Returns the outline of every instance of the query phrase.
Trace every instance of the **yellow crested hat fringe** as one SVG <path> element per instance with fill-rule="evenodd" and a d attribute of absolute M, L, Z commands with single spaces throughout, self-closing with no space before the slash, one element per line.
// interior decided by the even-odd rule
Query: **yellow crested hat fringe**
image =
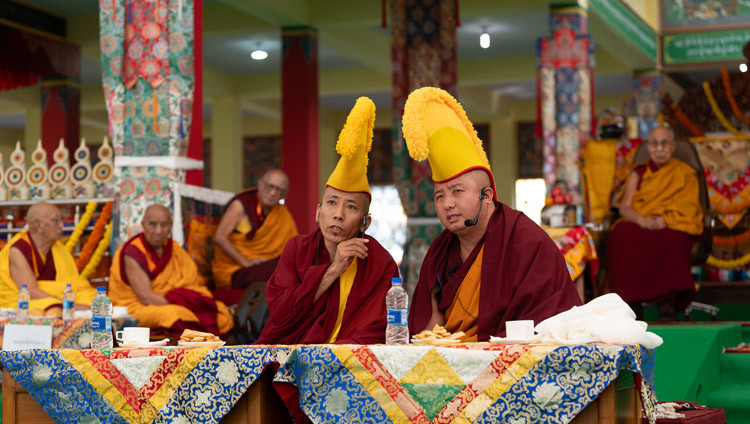
<path fill-rule="evenodd" d="M 407 98 L 402 121 L 403 133 L 410 156 L 417 161 L 428 160 L 432 171 L 433 181 L 437 183 L 448 181 L 475 169 L 482 169 L 488 174 L 496 201 L 494 177 L 480 139 L 462 107 L 455 98 L 445 91 L 434 87 L 423 87 L 412 92 Z"/>
<path fill-rule="evenodd" d="M 341 156 L 336 167 L 326 183 L 326 185 L 345 192 L 361 192 L 372 198 L 367 177 L 368 154 L 371 150 L 376 109 L 372 100 L 366 97 L 359 97 L 348 116 L 345 124 L 340 133 L 336 146 L 336 150 Z"/>

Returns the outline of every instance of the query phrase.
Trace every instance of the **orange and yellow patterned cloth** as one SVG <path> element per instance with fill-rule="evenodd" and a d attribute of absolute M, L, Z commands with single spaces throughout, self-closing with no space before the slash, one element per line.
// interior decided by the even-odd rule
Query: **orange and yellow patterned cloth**
<path fill-rule="evenodd" d="M 541 226 L 544 230 L 552 239 L 559 248 L 565 259 L 568 270 L 573 281 L 582 275 L 588 264 L 591 268 L 591 275 L 595 275 L 599 265 L 598 257 L 595 248 L 594 240 L 591 234 L 583 226 L 571 227 L 562 227 L 558 228 L 546 226 Z"/>
<path fill-rule="evenodd" d="M 624 370 L 635 374 L 646 416 L 655 422 L 656 400 L 653 383 L 654 369 L 654 351 L 628 344 L 548 345 L 504 345 L 485 343 L 472 343 L 442 347 L 409 345 L 401 346 L 372 345 L 243 346 L 215 348 L 174 348 L 81 350 L 39 350 L 0 352 L 0 360 L 11 375 L 45 410 L 57 422 L 75 423 L 92 422 L 122 423 L 183 422 L 219 423 L 268 364 L 281 364 L 274 381 L 297 386 L 301 408 L 313 422 L 444 423 L 536 422 L 549 423 L 568 422 L 601 393 Z"/>

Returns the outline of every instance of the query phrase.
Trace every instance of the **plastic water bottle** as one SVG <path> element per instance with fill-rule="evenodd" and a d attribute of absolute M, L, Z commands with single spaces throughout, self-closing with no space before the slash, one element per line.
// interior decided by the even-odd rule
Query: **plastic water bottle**
<path fill-rule="evenodd" d="M 401 278 L 392 278 L 392 286 L 388 291 L 386 295 L 387 320 L 386 337 L 386 344 L 392 345 L 405 344 L 409 343 L 408 320 L 408 295 L 403 287 Z"/>
<path fill-rule="evenodd" d="M 30 294 L 26 284 L 22 284 L 18 294 L 17 311 L 17 320 L 24 320 L 28 319 Z"/>
<path fill-rule="evenodd" d="M 105 349 L 113 347 L 113 341 L 111 324 L 112 320 L 112 303 L 106 294 L 106 287 L 102 286 L 98 286 L 96 295 L 91 304 L 92 320 L 92 326 L 91 349 Z"/>
<path fill-rule="evenodd" d="M 63 310 L 62 314 L 63 320 L 68 321 L 73 320 L 74 310 L 75 293 L 72 289 L 71 284 L 67 284 L 63 292 Z"/>

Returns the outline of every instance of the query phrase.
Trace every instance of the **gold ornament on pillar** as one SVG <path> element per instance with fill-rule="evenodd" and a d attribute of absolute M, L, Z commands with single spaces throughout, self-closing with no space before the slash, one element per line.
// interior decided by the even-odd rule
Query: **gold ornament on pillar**
<path fill-rule="evenodd" d="M 49 176 L 49 180 L 51 188 L 51 198 L 72 198 L 72 185 L 70 181 L 70 170 L 68 161 L 69 153 L 68 149 L 65 146 L 64 141 L 61 137 L 58 148 L 53 153 L 53 158 L 55 163 L 50 169 Z"/>
<path fill-rule="evenodd" d="M 1 152 L 0 155 L 0 201 L 6 201 L 7 199 L 7 191 L 5 187 L 4 178 L 5 175 L 3 163 L 3 158 Z"/>
<path fill-rule="evenodd" d="M 114 186 L 113 182 L 114 176 L 114 169 L 112 160 L 113 156 L 113 148 L 108 144 L 108 139 L 105 135 L 102 146 L 98 150 L 98 155 L 100 160 L 94 167 L 92 171 L 92 175 L 96 188 L 96 197 L 114 197 Z"/>
<path fill-rule="evenodd" d="M 16 149 L 12 152 L 10 157 L 11 165 L 5 175 L 5 184 L 8 188 L 8 200 L 28 200 L 28 188 L 26 180 L 25 153 L 21 147 L 21 142 L 17 140 Z"/>
<path fill-rule="evenodd" d="M 74 153 L 76 163 L 71 169 L 71 178 L 74 186 L 73 191 L 74 197 L 79 198 L 87 198 L 95 196 L 95 188 L 91 177 L 90 152 L 85 142 L 85 138 L 82 138 L 79 146 Z"/>
<path fill-rule="evenodd" d="M 36 148 L 32 153 L 32 165 L 27 172 L 26 179 L 28 184 L 29 200 L 44 200 L 49 199 L 50 195 L 49 186 L 47 180 L 48 172 L 46 152 L 42 147 L 41 139 L 39 140 Z"/>

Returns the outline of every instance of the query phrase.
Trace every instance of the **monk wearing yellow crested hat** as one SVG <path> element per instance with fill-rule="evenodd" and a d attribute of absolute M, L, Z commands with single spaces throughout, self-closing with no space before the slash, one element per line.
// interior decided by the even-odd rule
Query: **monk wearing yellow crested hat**
<path fill-rule="evenodd" d="M 426 87 L 413 91 L 406 101 L 403 119 L 403 132 L 410 155 L 416 160 L 428 160 L 433 173 L 435 211 L 445 229 L 432 243 L 425 257 L 411 305 L 409 324 L 410 333 L 415 334 L 439 324 L 451 332 L 464 331 L 463 341 L 486 341 L 491 336 L 505 336 L 505 321 L 533 319 L 535 323 L 580 304 L 580 299 L 570 278 L 564 258 L 555 244 L 541 228 L 523 214 L 497 201 L 494 180 L 482 143 L 460 104 L 448 93 L 438 88 Z"/>
<path fill-rule="evenodd" d="M 361 96 L 350 113 L 339 137 L 336 148 L 341 158 L 327 182 L 322 198 L 315 211 L 318 228 L 309 234 L 295 236 L 286 244 L 276 269 L 267 284 L 266 296 L 270 317 L 256 344 L 305 344 L 328 343 L 367 344 L 384 343 L 386 324 L 385 295 L 391 285 L 391 278 L 399 276 L 397 266 L 391 256 L 374 238 L 364 234 L 372 219 L 368 216 L 371 194 L 366 174 L 369 151 L 371 147 L 375 114 L 375 106 L 370 99 Z"/>

